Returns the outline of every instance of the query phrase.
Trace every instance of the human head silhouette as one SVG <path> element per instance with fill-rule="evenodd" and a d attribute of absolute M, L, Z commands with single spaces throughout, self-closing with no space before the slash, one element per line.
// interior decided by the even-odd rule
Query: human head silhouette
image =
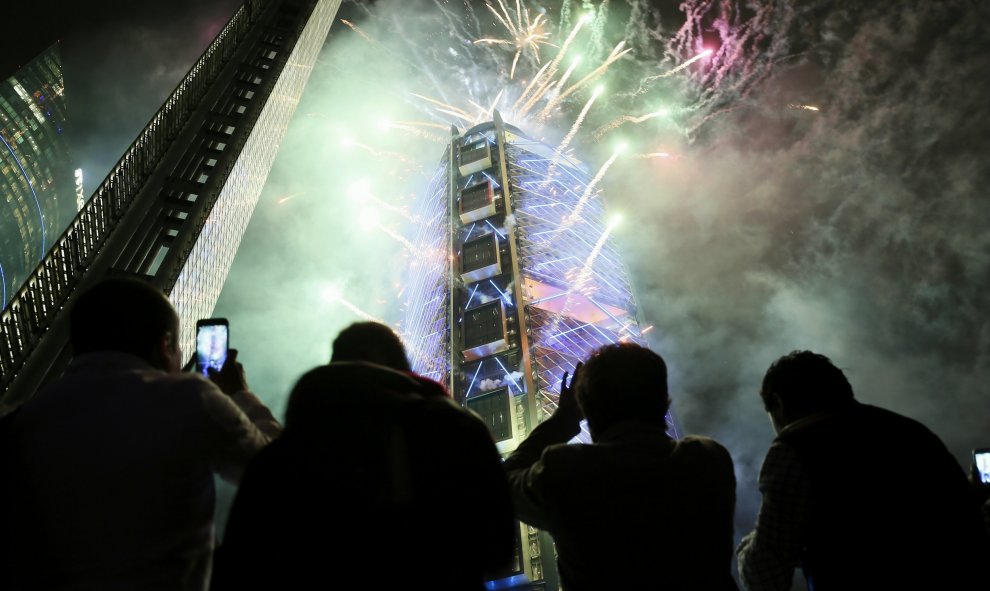
<path fill-rule="evenodd" d="M 588 423 L 592 437 L 596 438 L 613 425 L 622 421 L 639 421 L 654 424 L 663 424 L 670 404 L 667 381 L 667 367 L 662 357 L 649 349 L 632 343 L 620 343 L 605 346 L 595 351 L 583 366 L 578 376 L 575 394 Z"/>
<path fill-rule="evenodd" d="M 70 309 L 70 340 L 75 356 L 100 351 L 113 351 L 129 353 L 142 358 L 156 368 L 168 371 L 178 371 L 181 365 L 181 352 L 179 348 L 179 319 L 172 305 L 162 292 L 150 284 L 134 278 L 114 277 L 103 280 L 80 294 Z"/>
<path fill-rule="evenodd" d="M 397 335 L 386 325 L 376 322 L 367 321 L 354 323 L 342 330 L 333 342 L 331 362 L 342 361 L 362 361 L 374 363 L 405 372 L 411 371 L 411 367 L 407 358 L 403 344 Z"/>
<path fill-rule="evenodd" d="M 855 400 L 852 388 L 843 372 L 833 364 L 828 357 L 805 350 L 792 352 L 776 360 L 769 368 L 764 377 L 760 393 L 764 405 L 777 431 L 794 421 L 809 415 L 839 409 Z"/>

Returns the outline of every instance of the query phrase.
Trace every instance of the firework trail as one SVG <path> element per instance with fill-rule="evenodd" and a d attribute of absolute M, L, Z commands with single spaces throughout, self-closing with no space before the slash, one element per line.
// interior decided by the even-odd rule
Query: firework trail
<path fill-rule="evenodd" d="M 277 199 L 276 204 L 278 205 L 282 205 L 287 202 L 299 196 L 301 194 L 299 193 L 288 194 Z"/>
<path fill-rule="evenodd" d="M 557 166 L 565 151 L 579 130 L 587 115 L 597 98 L 603 91 L 603 87 L 598 85 L 579 114 L 571 128 L 560 143 L 555 150 L 552 160 L 548 167 L 547 172 L 546 179 L 543 186 L 546 187 L 556 176 Z"/>
<path fill-rule="evenodd" d="M 434 105 L 437 112 L 448 114 L 456 117 L 469 123 L 473 123 L 475 121 L 476 117 L 467 112 L 462 109 L 426 96 L 415 93 L 409 93 L 413 96 Z"/>
<path fill-rule="evenodd" d="M 580 56 L 575 56 L 571 64 L 562 76 L 554 86 L 551 91 L 552 95 L 557 95 L 563 86 L 569 79 L 573 72 L 577 67 L 581 60 Z"/>
<path fill-rule="evenodd" d="M 412 222 L 413 218 L 405 208 L 394 205 L 374 195 L 369 185 L 366 181 L 360 181 L 351 185 L 347 191 L 347 196 L 349 200 L 359 205 L 366 205 L 369 201 L 379 208 L 394 213 L 407 220 Z M 376 216 L 366 215 L 366 220 L 369 226 L 376 227 L 378 223 Z"/>
<path fill-rule="evenodd" d="M 375 322 L 384 323 L 382 320 L 368 313 L 351 302 L 342 295 L 336 287 L 328 286 L 323 290 L 322 299 L 326 302 L 332 304 L 340 304 L 359 317 Z"/>
<path fill-rule="evenodd" d="M 611 221 L 599 238 L 584 262 L 580 270 L 576 273 L 574 287 L 571 289 L 589 298 L 592 293 L 586 293 L 587 285 L 591 279 L 593 266 L 602 249 L 603 249 L 613 230 L 618 225 L 619 219 L 617 218 Z"/>
<path fill-rule="evenodd" d="M 631 49 L 623 49 L 626 42 L 622 41 L 615 47 L 604 62 L 583 78 L 553 99 L 545 106 L 538 117 L 539 119 L 544 120 L 549 117 L 553 110 L 568 96 L 586 84 L 602 76 L 609 67 L 616 61 L 620 59 L 631 51 Z"/>
<path fill-rule="evenodd" d="M 378 229 L 402 245 L 406 249 L 408 253 L 413 254 L 417 253 L 417 247 L 409 240 L 400 234 L 384 225 L 379 223 L 377 223 L 373 226 Z"/>
<path fill-rule="evenodd" d="M 589 284 L 592 278 L 594 264 L 609 238 L 612 232 L 621 219 L 615 216 L 610 222 L 600 236 L 580 268 L 575 268 L 568 275 L 572 284 L 565 297 L 564 303 L 559 314 L 555 315 L 549 329 L 549 333 L 555 333 L 559 328 L 562 318 L 569 316 L 575 302 L 574 293 L 589 299 L 593 294 L 593 290 L 589 290 Z"/>
<path fill-rule="evenodd" d="M 384 124 L 390 128 L 397 126 L 418 127 L 427 127 L 441 129 L 449 132 L 449 124 L 444 124 L 432 122 L 424 121 L 391 120 L 388 120 Z"/>
<path fill-rule="evenodd" d="M 546 68 L 541 69 L 534 77 L 533 81 L 516 102 L 513 109 L 526 97 L 530 90 L 539 80 L 539 88 L 523 106 L 521 112 L 526 113 L 547 91 L 568 49 L 585 23 L 590 19 L 582 17 L 575 25 L 555 56 L 548 64 Z M 557 86 L 557 91 L 559 94 L 559 88 L 577 65 L 575 61 Z"/>
<path fill-rule="evenodd" d="M 693 81 L 692 85 L 696 100 L 688 109 L 699 113 L 700 117 L 685 129 L 689 135 L 694 133 L 699 127 L 719 114 L 728 112 L 771 74 L 776 63 L 785 56 L 789 58 L 789 42 L 786 35 L 768 35 L 768 31 L 790 29 L 797 18 L 795 8 L 788 3 L 763 3 L 740 6 L 733 2 L 716 3 L 709 0 L 696 0 L 682 3 L 681 9 L 685 16 L 685 22 L 675 35 L 668 41 L 666 51 L 667 55 L 681 55 L 703 49 L 704 35 L 713 30 L 718 34 L 720 46 L 713 52 L 710 66 Z"/>
<path fill-rule="evenodd" d="M 566 218 L 559 231 L 567 230 L 580 220 L 580 216 L 584 207 L 587 202 L 593 195 L 598 184 L 604 177 L 608 170 L 625 149 L 625 146 L 620 146 L 614 151 L 612 155 L 602 166 L 585 189 L 571 214 Z"/>
<path fill-rule="evenodd" d="M 450 143 L 450 138 L 426 131 L 415 125 L 411 125 L 392 123 L 390 128 L 405 132 L 410 135 L 424 139 L 438 144 L 445 145 Z"/>
<path fill-rule="evenodd" d="M 627 115 L 622 116 L 601 127 L 592 134 L 593 137 L 596 141 L 601 139 L 606 133 L 617 128 L 623 124 L 629 122 L 634 124 L 638 124 L 654 118 L 666 116 L 669 112 L 667 109 L 663 109 L 638 117 Z"/>
<path fill-rule="evenodd" d="M 713 50 L 709 49 L 706 49 L 683 63 L 668 71 L 662 74 L 646 78 L 643 82 L 650 82 L 655 80 L 669 77 L 685 69 L 696 62 L 713 54 Z"/>
<path fill-rule="evenodd" d="M 417 165 L 418 163 L 407 155 L 400 152 L 379 150 L 366 144 L 351 140 L 346 142 L 346 145 L 356 147 L 361 149 L 376 157 L 394 159 L 404 164 L 413 165 Z"/>
<path fill-rule="evenodd" d="M 345 19 L 340 19 L 340 21 L 360 36 L 365 40 L 370 43 L 378 45 L 378 42 L 371 37 L 359 27 L 349 21 Z"/>
<path fill-rule="evenodd" d="M 559 157 L 562 155 L 578 132 L 593 104 L 603 91 L 603 87 L 599 86 L 593 92 L 591 96 L 582 109 L 568 133 L 559 144 L 555 152 L 554 160 L 551 166 L 555 165 Z"/>
<path fill-rule="evenodd" d="M 677 159 L 681 156 L 667 152 L 654 152 L 652 153 L 638 154 L 632 157 L 634 158 L 641 159 L 654 159 L 658 158 L 663 159 Z"/>
<path fill-rule="evenodd" d="M 524 100 L 531 96 L 533 89 L 539 85 L 541 85 L 546 71 L 552 66 L 552 62 L 547 62 L 537 73 L 530 82 L 524 89 L 510 109 L 514 112 L 520 112 L 520 105 L 522 105 Z M 531 100 L 538 100 L 539 93 L 532 95 L 538 97 Z"/>

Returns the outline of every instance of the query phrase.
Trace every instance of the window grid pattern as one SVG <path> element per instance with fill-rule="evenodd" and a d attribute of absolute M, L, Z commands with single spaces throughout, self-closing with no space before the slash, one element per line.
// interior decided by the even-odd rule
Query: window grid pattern
<path fill-rule="evenodd" d="M 180 344 L 185 352 L 194 349 L 196 321 L 212 314 L 242 238 L 276 156 L 279 147 L 340 4 L 340 0 L 320 0 L 311 15 L 235 163 L 170 293 L 170 298 L 177 310 L 181 324 Z M 275 57 L 266 50 L 259 60 L 260 65 Z"/>
<path fill-rule="evenodd" d="M 111 260 L 111 271 L 141 274 L 173 295 L 183 324 L 182 347 L 191 350 L 194 320 L 210 314 L 290 118 L 338 8 L 340 0 L 321 0 L 304 6 L 251 0 L 241 7 L 110 173 L 0 318 L 0 389 L 9 401 L 31 395 L 30 384 L 11 394 L 9 387 L 49 327 L 55 326 L 57 314 L 99 254 L 113 229 L 139 196 L 141 214 L 130 216 L 124 245 L 100 260 L 100 270 Z M 281 52 L 286 39 L 297 40 L 290 56 Z M 221 97 L 211 107 L 204 106 L 204 96 Z M 162 181 L 162 162 L 174 167 Z M 218 90 L 217 78 L 222 75 L 229 84 Z M 59 343 L 41 343 L 48 351 Z M 230 72 L 241 74 L 231 84 Z M 273 94 L 254 96 L 265 88 Z M 201 244 L 197 241 L 202 230 L 205 234 Z M 147 195 L 156 198 L 149 206 Z"/>
<path fill-rule="evenodd" d="M 249 27 L 250 15 L 246 4 L 237 11 L 113 168 L 107 177 L 58 238 L 40 263 L 18 291 L 6 304 L 0 316 L 0 391 L 5 393 L 14 377 L 55 319 L 55 313 L 61 309 L 109 236 L 110 232 L 142 187 L 146 178 L 182 127 Z"/>
<path fill-rule="evenodd" d="M 0 307 L 13 296 L 44 257 L 52 241 L 68 224 L 76 213 L 73 176 L 67 146 L 63 135 L 66 113 L 59 45 L 55 43 L 7 79 L 0 82 Z"/>
<path fill-rule="evenodd" d="M 416 217 L 422 221 L 415 226 L 410 241 L 419 247 L 417 255 L 409 261 L 410 271 L 405 287 L 407 295 L 402 305 L 402 320 L 399 324 L 399 332 L 403 339 L 414 371 L 424 376 L 448 385 L 450 377 L 450 297 L 448 252 L 450 239 L 449 184 L 450 150 L 448 147 L 427 188 L 415 202 Z"/>

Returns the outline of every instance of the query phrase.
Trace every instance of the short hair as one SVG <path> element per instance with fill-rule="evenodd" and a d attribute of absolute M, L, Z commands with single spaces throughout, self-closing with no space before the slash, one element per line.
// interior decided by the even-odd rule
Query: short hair
<path fill-rule="evenodd" d="M 362 361 L 374 363 L 405 372 L 411 371 L 411 367 L 401 340 L 387 325 L 376 322 L 367 321 L 354 323 L 342 330 L 333 342 L 332 349 L 331 362 L 342 361 Z"/>
<path fill-rule="evenodd" d="M 581 369 L 575 391 L 578 402 L 586 417 L 592 434 L 599 434 L 618 421 L 633 420 L 663 424 L 670 403 L 667 382 L 667 367 L 662 357 L 649 349 L 633 343 L 619 343 L 602 347 L 595 351 Z"/>
<path fill-rule="evenodd" d="M 161 339 L 167 332 L 177 330 L 178 318 L 173 307 L 163 292 L 146 282 L 126 277 L 114 277 L 101 281 L 78 296 L 70 311 L 70 341 L 75 355 L 99 351 L 119 351 L 133 354 L 149 360 Z"/>
<path fill-rule="evenodd" d="M 854 400 L 854 394 L 852 388 L 843 372 L 833 364 L 828 357 L 805 350 L 792 352 L 776 360 L 768 369 L 763 379 L 760 394 L 767 412 L 772 411 L 778 399 L 784 412 L 794 418 L 843 406 Z"/>

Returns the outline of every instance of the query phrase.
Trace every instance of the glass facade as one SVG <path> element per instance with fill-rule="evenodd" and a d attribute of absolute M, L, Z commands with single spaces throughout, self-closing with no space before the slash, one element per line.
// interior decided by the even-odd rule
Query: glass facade
<path fill-rule="evenodd" d="M 0 286 L 0 307 L 5 306 L 42 260 L 48 250 L 76 214 L 74 177 L 65 137 L 66 109 L 59 45 L 55 44 L 0 84 Z"/>
<path fill-rule="evenodd" d="M 193 351 L 196 320 L 211 316 L 241 240 L 260 195 L 282 140 L 340 4 L 340 0 L 319 0 L 276 83 L 272 92 L 234 165 L 206 222 L 170 294 L 170 298 L 178 311 L 181 323 L 181 344 L 183 351 Z"/>

